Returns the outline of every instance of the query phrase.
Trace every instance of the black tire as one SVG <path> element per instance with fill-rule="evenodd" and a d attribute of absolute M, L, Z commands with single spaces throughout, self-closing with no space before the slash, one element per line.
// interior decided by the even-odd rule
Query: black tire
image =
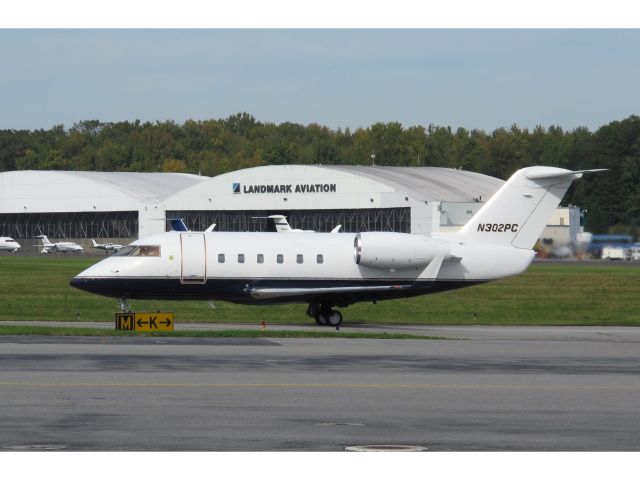
<path fill-rule="evenodd" d="M 332 309 L 327 317 L 327 324 L 334 327 L 341 325 L 343 318 L 341 312 Z"/>

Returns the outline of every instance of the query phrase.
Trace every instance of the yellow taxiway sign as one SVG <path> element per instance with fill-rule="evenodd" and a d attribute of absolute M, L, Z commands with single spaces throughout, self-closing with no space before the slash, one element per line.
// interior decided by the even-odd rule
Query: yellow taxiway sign
<path fill-rule="evenodd" d="M 173 312 L 142 312 L 132 313 L 116 313 L 116 330 L 124 330 L 145 332 L 174 331 L 174 316 Z"/>

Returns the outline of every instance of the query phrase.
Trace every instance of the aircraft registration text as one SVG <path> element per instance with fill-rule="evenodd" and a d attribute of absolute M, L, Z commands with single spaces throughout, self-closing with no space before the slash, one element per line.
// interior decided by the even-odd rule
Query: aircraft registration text
<path fill-rule="evenodd" d="M 516 224 L 480 223 L 477 228 L 477 231 L 484 232 L 517 232 L 520 225 Z"/>

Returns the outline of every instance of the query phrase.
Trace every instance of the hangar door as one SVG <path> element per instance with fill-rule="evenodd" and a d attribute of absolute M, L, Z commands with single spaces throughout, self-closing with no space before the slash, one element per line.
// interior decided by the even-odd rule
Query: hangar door
<path fill-rule="evenodd" d="M 205 237 L 203 233 L 180 233 L 181 243 L 181 257 L 182 261 L 181 268 L 181 283 L 206 283 L 206 248 Z"/>

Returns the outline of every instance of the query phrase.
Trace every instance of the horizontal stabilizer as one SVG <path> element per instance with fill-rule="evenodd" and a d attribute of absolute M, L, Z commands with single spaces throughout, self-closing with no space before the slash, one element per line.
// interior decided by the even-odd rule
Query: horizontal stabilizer
<path fill-rule="evenodd" d="M 568 170 L 560 171 L 555 169 L 553 170 L 532 172 L 532 173 L 526 175 L 526 178 L 530 180 L 534 180 L 556 178 L 560 178 L 569 176 L 573 175 L 576 179 L 581 177 L 585 173 L 592 173 L 606 171 L 609 169 L 600 169 L 582 170 L 572 171 Z"/>

